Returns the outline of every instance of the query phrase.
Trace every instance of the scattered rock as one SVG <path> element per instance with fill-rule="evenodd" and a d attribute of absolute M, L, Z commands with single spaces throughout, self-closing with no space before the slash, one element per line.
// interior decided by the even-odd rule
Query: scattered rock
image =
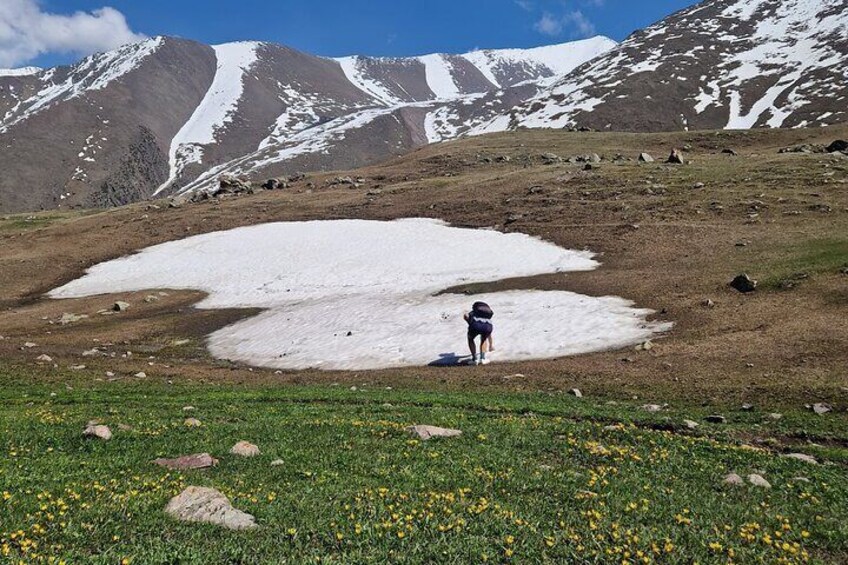
<path fill-rule="evenodd" d="M 821 415 L 825 414 L 832 411 L 832 407 L 828 404 L 824 403 L 817 403 L 812 405 L 812 409 L 816 414 Z"/>
<path fill-rule="evenodd" d="M 575 388 L 569 391 L 569 393 L 577 398 L 583 398 L 582 392 L 579 389 Z"/>
<path fill-rule="evenodd" d="M 636 352 L 637 351 L 649 351 L 653 349 L 653 344 L 651 340 L 648 340 L 642 343 L 641 343 L 635 347 Z"/>
<path fill-rule="evenodd" d="M 716 304 L 713 300 L 709 299 L 705 299 L 702 303 L 703 306 L 707 308 L 714 308 Z"/>
<path fill-rule="evenodd" d="M 841 152 L 845 153 L 848 152 L 848 141 L 842 140 L 836 140 L 826 147 L 826 151 L 830 153 Z"/>
<path fill-rule="evenodd" d="M 63 313 L 59 320 L 59 324 L 64 325 L 77 322 L 83 319 L 88 318 L 88 315 L 80 315 L 69 313 Z"/>
<path fill-rule="evenodd" d="M 705 417 L 705 421 L 710 423 L 721 424 L 722 424 L 726 423 L 726 419 L 724 416 L 718 415 L 709 415 Z"/>
<path fill-rule="evenodd" d="M 22 348 L 26 348 L 29 349 L 37 347 L 37 344 L 33 342 L 25 342 L 22 347 Z"/>
<path fill-rule="evenodd" d="M 36 358 L 36 360 L 40 362 L 51 363 L 53 360 L 49 355 L 43 354 Z"/>
<path fill-rule="evenodd" d="M 185 405 L 182 409 L 184 412 L 193 411 L 195 410 L 195 407 L 190 405 L 186 406 Z"/>
<path fill-rule="evenodd" d="M 277 467 L 282 466 L 285 464 L 283 460 L 281 459 L 277 459 L 273 461 L 272 461 L 270 465 L 273 467 Z"/>
<path fill-rule="evenodd" d="M 782 414 L 778 413 L 771 413 L 768 415 L 770 419 L 775 421 L 780 420 L 783 416 Z"/>
<path fill-rule="evenodd" d="M 183 521 L 209 523 L 222 526 L 234 530 L 245 530 L 257 527 L 253 516 L 234 508 L 225 495 L 214 489 L 203 487 L 190 486 L 181 493 L 170 500 L 165 510 L 168 515 Z"/>
<path fill-rule="evenodd" d="M 199 427 L 203 424 L 198 419 L 194 418 L 189 418 L 185 419 L 184 424 L 187 427 Z"/>
<path fill-rule="evenodd" d="M 742 404 L 741 409 L 743 411 L 752 411 L 754 410 L 754 406 L 752 404 L 746 403 L 744 404 Z"/>
<path fill-rule="evenodd" d="M 821 153 L 827 152 L 825 146 L 818 144 L 803 144 L 801 145 L 791 146 L 789 147 L 781 148 L 778 152 L 782 154 L 789 153 L 802 153 L 806 154 Z"/>
<path fill-rule="evenodd" d="M 144 302 L 150 304 L 148 303 L 153 303 L 159 301 L 160 299 L 158 296 L 154 295 L 149 295 L 144 298 Z"/>
<path fill-rule="evenodd" d="M 74 365 L 69 367 L 70 370 L 78 371 L 87 369 L 86 368 L 86 365 Z"/>
<path fill-rule="evenodd" d="M 722 150 L 722 154 L 724 154 L 732 156 L 737 156 L 738 154 L 734 149 L 728 148 L 726 148 Z"/>
<path fill-rule="evenodd" d="M 747 478 L 749 483 L 754 486 L 769 489 L 771 488 L 771 485 L 765 478 L 758 474 L 749 474 Z"/>
<path fill-rule="evenodd" d="M 558 163 L 562 161 L 561 157 L 553 153 L 545 153 L 541 155 L 541 159 L 543 160 L 544 164 L 549 164 L 547 165 Z"/>
<path fill-rule="evenodd" d="M 257 446 L 246 441 L 239 441 L 230 449 L 230 453 L 236 455 L 244 457 L 252 457 L 260 455 L 260 451 Z"/>
<path fill-rule="evenodd" d="M 173 470 L 183 470 L 200 469 L 212 467 L 218 465 L 218 460 L 214 458 L 208 453 L 202 453 L 183 456 L 173 459 L 159 458 L 153 461 L 154 464 Z"/>
<path fill-rule="evenodd" d="M 684 164 L 685 162 L 682 155 L 680 150 L 676 149 L 672 149 L 671 153 L 665 163 L 674 164 Z"/>
<path fill-rule="evenodd" d="M 426 425 L 415 425 L 407 428 L 407 431 L 417 435 L 422 440 L 426 441 L 436 437 L 448 438 L 460 436 L 462 431 L 454 429 L 450 429 Z"/>
<path fill-rule="evenodd" d="M 91 438 L 95 438 L 107 441 L 112 439 L 112 433 L 109 427 L 104 425 L 100 425 L 92 422 L 87 425 L 83 432 L 83 436 Z"/>
<path fill-rule="evenodd" d="M 266 181 L 262 184 L 262 188 L 266 190 L 271 190 L 284 189 L 288 188 L 288 184 L 286 179 L 271 178 Z"/>
<path fill-rule="evenodd" d="M 735 473 L 730 473 L 723 478 L 723 483 L 727 485 L 738 486 L 744 486 L 744 481 L 741 476 Z"/>
<path fill-rule="evenodd" d="M 146 373 L 142 371 L 143 372 L 139 372 L 133 375 L 135 378 L 139 378 L 142 379 L 147 377 Z"/>
<path fill-rule="evenodd" d="M 793 459 L 807 463 L 812 464 L 818 464 L 818 461 L 813 457 L 809 455 L 800 453 L 791 453 L 789 454 L 783 455 L 783 457 Z"/>
<path fill-rule="evenodd" d="M 654 404 L 648 404 L 641 406 L 641 409 L 648 412 L 655 413 L 661 411 L 668 406 L 666 404 L 662 405 Z"/>
<path fill-rule="evenodd" d="M 648 163 L 656 161 L 655 160 L 650 154 L 642 152 L 638 157 L 638 161 L 640 162 L 644 162 Z"/>
<path fill-rule="evenodd" d="M 683 422 L 686 426 L 688 429 L 693 430 L 699 427 L 698 423 L 692 420 L 686 419 L 684 419 Z"/>
<path fill-rule="evenodd" d="M 92 348 L 94 349 L 87 350 L 82 352 L 82 356 L 85 357 L 89 357 L 101 355 L 102 352 L 97 348 Z"/>
<path fill-rule="evenodd" d="M 122 312 L 127 310 L 130 306 L 130 304 L 126 302 L 120 301 L 118 301 L 113 304 L 112 309 L 115 312 Z"/>
<path fill-rule="evenodd" d="M 757 281 L 752 279 L 746 274 L 740 274 L 731 281 L 730 286 L 741 293 L 749 293 L 756 290 L 758 283 Z"/>
<path fill-rule="evenodd" d="M 694 189 L 701 189 L 705 187 L 705 184 L 702 182 L 696 182 L 693 186 Z"/>

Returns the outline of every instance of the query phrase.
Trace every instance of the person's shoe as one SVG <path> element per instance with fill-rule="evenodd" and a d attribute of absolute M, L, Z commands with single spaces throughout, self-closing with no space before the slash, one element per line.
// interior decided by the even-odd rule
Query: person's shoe
<path fill-rule="evenodd" d="M 466 361 L 466 364 L 470 366 L 474 366 L 479 364 L 479 361 L 475 358 L 471 358 Z"/>
<path fill-rule="evenodd" d="M 491 363 L 491 360 L 487 358 L 482 358 L 484 359 L 479 360 L 479 364 L 483 365 L 487 365 Z"/>

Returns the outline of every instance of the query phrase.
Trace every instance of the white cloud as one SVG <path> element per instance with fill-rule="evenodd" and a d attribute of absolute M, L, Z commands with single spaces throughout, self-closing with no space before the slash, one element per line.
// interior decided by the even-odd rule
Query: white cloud
<path fill-rule="evenodd" d="M 0 0 L 0 67 L 11 67 L 23 64 L 42 54 L 56 53 L 86 55 L 98 51 L 109 50 L 124 44 L 143 40 L 145 36 L 132 32 L 123 14 L 113 8 L 105 7 L 89 12 L 76 12 L 70 15 L 51 14 L 43 11 L 38 0 Z"/>
<path fill-rule="evenodd" d="M 596 29 L 594 25 L 585 15 L 581 10 L 570 10 L 559 16 L 558 17 L 546 11 L 542 16 L 533 26 L 536 31 L 545 35 L 554 36 L 558 36 L 562 34 L 564 30 L 569 29 L 572 31 L 571 36 L 579 38 L 583 38 L 592 36 L 596 34 Z"/>

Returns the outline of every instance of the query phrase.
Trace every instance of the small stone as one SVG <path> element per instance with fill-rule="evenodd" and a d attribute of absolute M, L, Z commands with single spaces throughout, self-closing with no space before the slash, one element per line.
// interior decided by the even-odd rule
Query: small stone
<path fill-rule="evenodd" d="M 143 372 L 139 372 L 133 375 L 136 378 L 142 379 L 147 377 L 146 373 L 142 371 Z"/>
<path fill-rule="evenodd" d="M 665 405 L 651 404 L 646 404 L 642 406 L 641 405 L 641 409 L 648 412 L 654 413 L 662 411 L 665 407 Z"/>
<path fill-rule="evenodd" d="M 189 418 L 185 419 L 184 424 L 187 427 L 199 427 L 203 424 L 198 419 L 194 418 Z"/>
<path fill-rule="evenodd" d="M 699 427 L 698 423 L 692 420 L 686 419 L 684 419 L 683 422 L 686 426 L 688 429 L 693 430 Z"/>
<path fill-rule="evenodd" d="M 112 433 L 108 426 L 97 424 L 91 421 L 84 430 L 82 434 L 86 437 L 95 438 L 107 441 L 112 439 Z"/>
<path fill-rule="evenodd" d="M 648 351 L 652 350 L 654 346 L 652 342 L 653 341 L 648 340 L 636 346 L 636 351 Z"/>
<path fill-rule="evenodd" d="M 707 308 L 713 308 L 715 307 L 715 303 L 712 299 L 707 299 L 702 302 L 703 306 Z"/>
<path fill-rule="evenodd" d="M 569 391 L 569 393 L 577 398 L 581 398 L 583 397 L 582 393 L 579 389 L 575 388 Z"/>
<path fill-rule="evenodd" d="M 822 415 L 832 411 L 832 407 L 830 405 L 823 403 L 817 403 L 812 406 L 812 410 L 818 415 Z"/>
<path fill-rule="evenodd" d="M 769 489 L 771 488 L 771 485 L 765 478 L 758 474 L 749 474 L 747 478 L 749 483 L 754 486 Z"/>
<path fill-rule="evenodd" d="M 741 410 L 744 411 L 752 411 L 754 410 L 754 406 L 753 405 L 748 403 L 745 403 L 741 405 Z"/>
<path fill-rule="evenodd" d="M 655 161 L 653 157 L 649 154 L 644 152 L 639 154 L 638 161 L 641 162 L 645 162 L 649 163 Z"/>
<path fill-rule="evenodd" d="M 120 301 L 118 301 L 113 304 L 112 309 L 115 312 L 122 312 L 127 310 L 130 306 L 130 304 L 126 302 Z"/>
<path fill-rule="evenodd" d="M 813 457 L 809 455 L 800 453 L 791 453 L 783 456 L 783 457 L 800 461 L 811 464 L 818 464 L 818 461 Z"/>
<path fill-rule="evenodd" d="M 270 465 L 273 467 L 277 467 L 282 466 L 285 464 L 283 460 L 281 459 L 277 459 L 273 461 L 272 461 Z"/>
<path fill-rule="evenodd" d="M 775 421 L 780 420 L 783 416 L 782 414 L 778 413 L 771 413 L 768 415 L 770 419 Z"/>
<path fill-rule="evenodd" d="M 756 290 L 758 283 L 757 281 L 752 279 L 746 274 L 740 274 L 731 281 L 730 286 L 741 293 L 749 293 Z"/>
<path fill-rule="evenodd" d="M 230 453 L 236 455 L 244 457 L 252 457 L 260 455 L 260 451 L 257 446 L 246 441 L 240 441 L 231 448 Z"/>
<path fill-rule="evenodd" d="M 87 369 L 86 368 L 86 365 L 82 364 L 78 365 L 74 365 L 69 367 L 70 370 L 78 371 Z"/>
<path fill-rule="evenodd" d="M 173 459 L 159 458 L 153 461 L 154 464 L 173 470 L 186 470 L 207 468 L 212 467 L 218 464 L 218 460 L 214 458 L 208 453 L 196 454 L 178 457 Z"/>
<path fill-rule="evenodd" d="M 184 412 L 193 411 L 196 409 L 194 408 L 196 407 L 188 405 L 190 406 L 184 406 L 182 409 Z"/>
<path fill-rule="evenodd" d="M 144 298 L 144 302 L 147 303 L 153 303 L 159 301 L 160 299 L 158 296 L 154 295 L 149 295 Z"/>
<path fill-rule="evenodd" d="M 38 347 L 36 346 L 38 345 L 33 342 L 26 342 L 23 344 L 23 348 L 29 348 L 27 349 Z"/>
<path fill-rule="evenodd" d="M 677 149 L 672 149 L 671 153 L 665 163 L 674 164 L 684 164 L 684 160 L 681 152 Z"/>
<path fill-rule="evenodd" d="M 698 182 L 693 185 L 694 190 L 695 189 L 701 189 L 705 187 L 705 184 L 702 182 Z"/>
<path fill-rule="evenodd" d="M 234 508 L 225 495 L 214 489 L 203 487 L 190 486 L 177 496 L 171 499 L 165 509 L 166 514 L 182 521 L 208 523 L 219 525 L 232 530 L 245 530 L 257 527 L 254 516 Z"/>
<path fill-rule="evenodd" d="M 83 357 L 87 357 L 96 356 L 101 354 L 101 352 L 98 348 L 95 348 L 81 352 Z"/>
<path fill-rule="evenodd" d="M 723 424 L 726 422 L 726 418 L 724 416 L 718 415 L 707 415 L 709 416 L 705 417 L 705 421 L 710 422 L 708 423 Z"/>
<path fill-rule="evenodd" d="M 49 355 L 43 354 L 38 357 L 37 358 L 36 360 L 40 362 L 51 363 L 53 360 Z"/>
<path fill-rule="evenodd" d="M 86 315 L 78 315 L 70 313 L 63 313 L 59 320 L 60 325 L 65 325 L 76 322 L 89 317 Z"/>
<path fill-rule="evenodd" d="M 426 441 L 435 437 L 448 438 L 460 436 L 462 431 L 454 429 L 450 429 L 427 425 L 415 425 L 407 428 L 407 431 L 417 435 L 422 440 Z"/>
<path fill-rule="evenodd" d="M 741 476 L 735 473 L 730 473 L 723 478 L 723 483 L 727 485 L 738 486 L 744 486 L 744 481 Z"/>

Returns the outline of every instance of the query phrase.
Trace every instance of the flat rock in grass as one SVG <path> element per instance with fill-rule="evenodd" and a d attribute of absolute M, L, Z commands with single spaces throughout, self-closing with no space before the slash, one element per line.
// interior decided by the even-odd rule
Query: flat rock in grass
<path fill-rule="evenodd" d="M 769 489 L 771 488 L 771 485 L 765 478 L 758 474 L 749 474 L 747 478 L 749 483 L 754 486 Z"/>
<path fill-rule="evenodd" d="M 171 459 L 163 458 L 159 458 L 153 461 L 154 464 L 173 470 L 183 470 L 200 469 L 212 467 L 218 464 L 218 460 L 214 458 L 208 453 L 201 453 L 199 454 L 194 454 Z"/>
<path fill-rule="evenodd" d="M 779 420 L 784 416 L 780 413 L 770 413 L 769 416 L 770 419 L 775 421 Z"/>
<path fill-rule="evenodd" d="M 654 158 L 649 154 L 644 152 L 639 154 L 638 161 L 641 162 L 654 162 Z"/>
<path fill-rule="evenodd" d="M 202 426 L 201 421 L 195 418 L 189 418 L 185 419 L 184 424 L 187 427 L 198 427 Z"/>
<path fill-rule="evenodd" d="M 40 362 L 44 362 L 49 363 L 53 361 L 53 359 L 49 356 L 45 354 L 43 354 L 38 357 L 37 358 L 36 360 Z"/>
<path fill-rule="evenodd" d="M 282 466 L 286 463 L 281 459 L 277 459 L 273 461 L 272 461 L 270 465 L 273 467 L 277 467 Z"/>
<path fill-rule="evenodd" d="M 818 464 L 818 461 L 813 457 L 809 455 L 800 453 L 791 453 L 783 456 L 783 457 L 800 461 L 811 464 Z"/>
<path fill-rule="evenodd" d="M 257 527 L 253 516 L 233 507 L 227 497 L 215 489 L 204 487 L 189 486 L 183 492 L 171 499 L 165 509 L 165 513 L 181 521 L 215 524 L 233 530 L 245 530 Z"/>
<path fill-rule="evenodd" d="M 821 415 L 825 414 L 832 411 L 832 407 L 830 405 L 823 403 L 817 403 L 812 405 L 812 409 L 816 414 Z"/>
<path fill-rule="evenodd" d="M 582 393 L 579 389 L 575 388 L 569 391 L 569 393 L 577 398 L 581 398 L 583 397 Z"/>
<path fill-rule="evenodd" d="M 684 419 L 683 422 L 686 427 L 691 430 L 693 430 L 699 427 L 698 423 L 692 420 L 686 419 Z"/>
<path fill-rule="evenodd" d="M 426 441 L 436 437 L 444 438 L 448 438 L 460 436 L 463 432 L 460 430 L 443 428 L 429 425 L 415 425 L 407 428 L 408 431 L 418 436 L 422 440 Z"/>
<path fill-rule="evenodd" d="M 667 405 L 649 404 L 641 405 L 641 409 L 648 412 L 654 413 L 662 411 Z"/>
<path fill-rule="evenodd" d="M 112 432 L 108 426 L 91 423 L 89 423 L 83 432 L 84 437 L 100 439 L 106 441 L 111 440 L 112 436 Z"/>
<path fill-rule="evenodd" d="M 244 457 L 252 457 L 260 455 L 260 449 L 255 445 L 246 441 L 240 441 L 231 448 L 230 453 L 234 455 L 238 455 Z"/>
<path fill-rule="evenodd" d="M 88 318 L 88 315 L 80 315 L 69 313 L 63 313 L 59 320 L 59 325 L 65 325 L 77 322 L 83 319 Z"/>
<path fill-rule="evenodd" d="M 723 478 L 723 483 L 727 485 L 738 486 L 744 486 L 744 481 L 741 476 L 735 473 L 730 473 Z"/>
<path fill-rule="evenodd" d="M 117 312 L 123 312 L 129 309 L 130 305 L 129 303 L 121 301 L 118 301 L 114 303 L 112 307 L 112 311 Z"/>
<path fill-rule="evenodd" d="M 722 424 L 726 422 L 726 418 L 724 416 L 718 415 L 709 415 L 705 417 L 705 421 L 710 422 L 708 423 Z"/>

